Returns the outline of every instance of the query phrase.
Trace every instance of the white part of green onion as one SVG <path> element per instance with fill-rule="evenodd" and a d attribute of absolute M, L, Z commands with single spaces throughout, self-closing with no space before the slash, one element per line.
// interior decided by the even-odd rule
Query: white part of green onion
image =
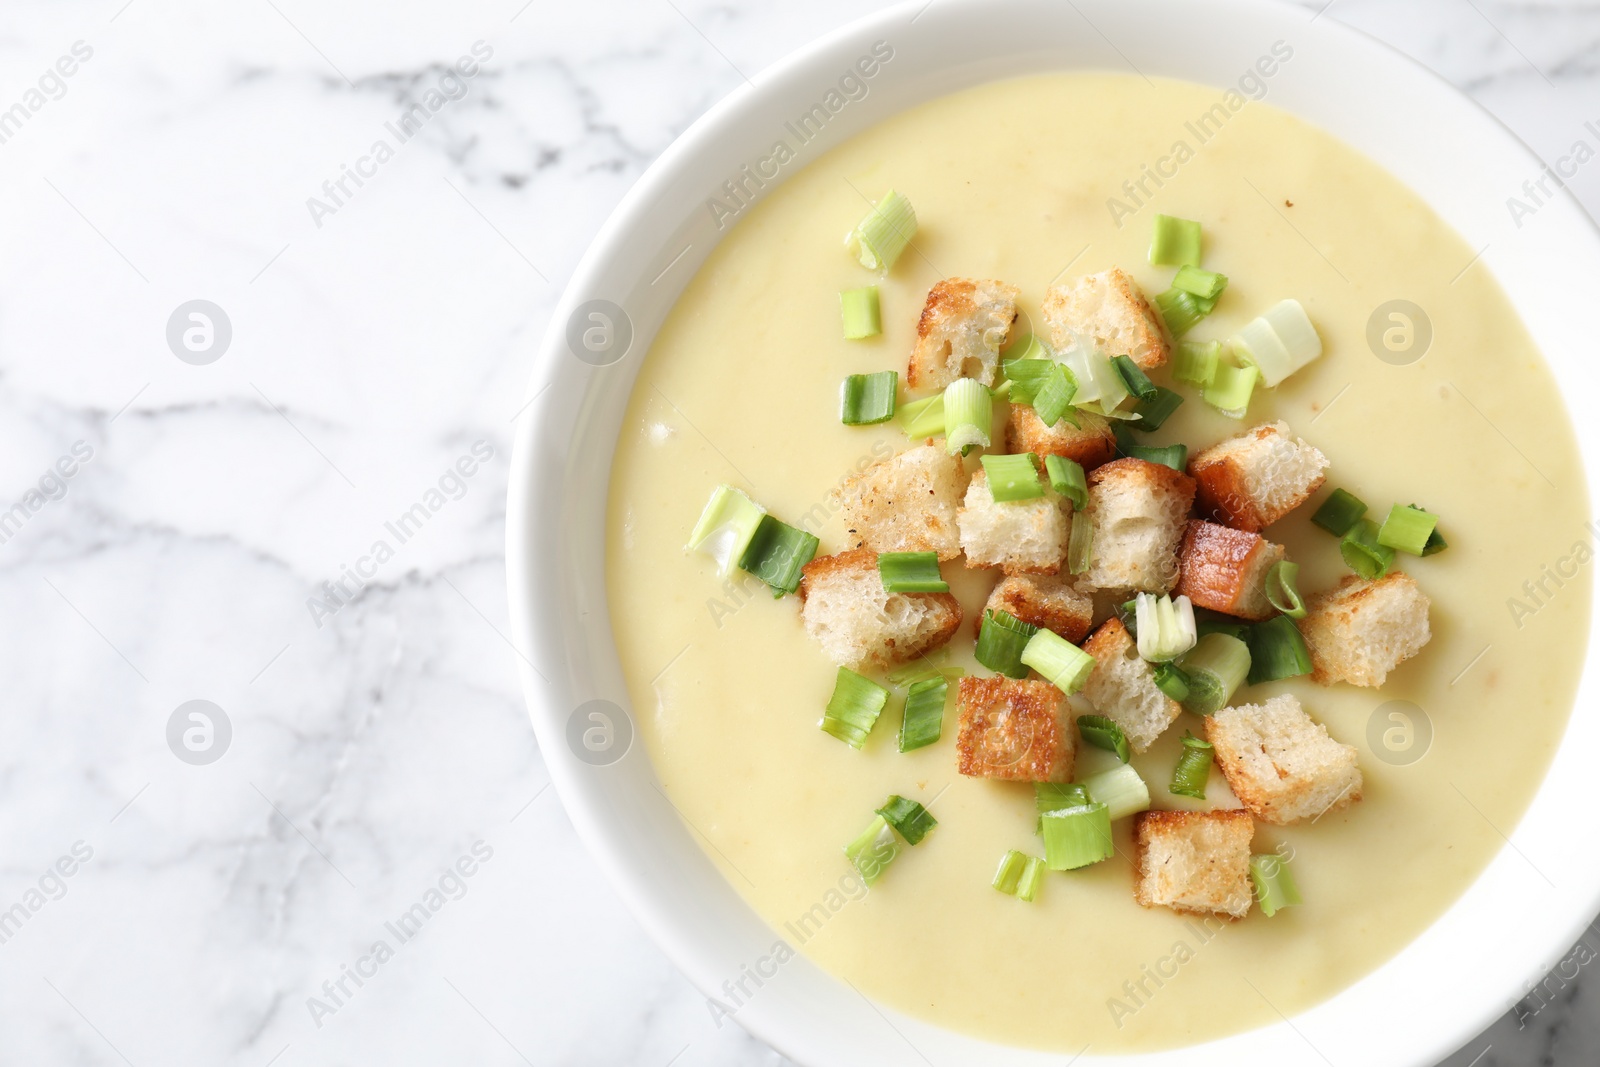
<path fill-rule="evenodd" d="M 1198 639 L 1197 627 L 1191 600 L 1186 596 L 1180 596 L 1175 599 L 1167 595 L 1158 596 L 1148 593 L 1138 593 L 1136 600 L 1136 621 L 1138 650 L 1142 659 L 1157 663 L 1171 661 L 1194 647 Z"/>
<path fill-rule="evenodd" d="M 863 266 L 871 270 L 889 270 L 917 231 L 917 219 L 911 203 L 900 194 L 890 189 L 873 209 L 846 237 L 846 247 Z"/>
<path fill-rule="evenodd" d="M 877 815 L 864 831 L 845 847 L 845 854 L 861 876 L 866 885 L 872 886 L 898 854 L 899 846 L 895 832 L 883 816 Z"/>
<path fill-rule="evenodd" d="M 1301 304 L 1295 299 L 1284 299 L 1241 329 L 1232 340 L 1233 349 L 1240 358 L 1257 367 L 1266 386 L 1273 387 L 1320 356 L 1323 348 L 1320 338 Z"/>
<path fill-rule="evenodd" d="M 1119 764 L 1115 768 L 1083 779 L 1080 783 L 1088 793 L 1091 801 L 1107 805 L 1109 817 L 1114 821 L 1147 810 L 1150 805 L 1150 796 L 1147 784 L 1131 764 Z"/>
<path fill-rule="evenodd" d="M 720 577 L 729 576 L 749 545 L 766 510 L 738 489 L 723 484 L 716 487 L 691 534 L 685 550 L 706 555 L 716 561 Z"/>
<path fill-rule="evenodd" d="M 979 381 L 969 378 L 961 378 L 950 384 L 944 392 L 945 432 L 947 452 L 955 454 L 972 445 L 989 447 L 993 409 L 993 400 L 991 391 Z"/>
<path fill-rule="evenodd" d="M 1249 864 L 1250 876 L 1263 914 L 1269 918 L 1282 908 L 1302 904 L 1303 899 L 1288 866 L 1288 861 L 1275 854 L 1259 854 L 1251 857 Z"/>
<path fill-rule="evenodd" d="M 1048 629 L 1041 628 L 1029 638 L 1020 658 L 1023 664 L 1036 670 L 1065 694 L 1071 695 L 1083 687 L 1096 664 L 1094 657 Z"/>

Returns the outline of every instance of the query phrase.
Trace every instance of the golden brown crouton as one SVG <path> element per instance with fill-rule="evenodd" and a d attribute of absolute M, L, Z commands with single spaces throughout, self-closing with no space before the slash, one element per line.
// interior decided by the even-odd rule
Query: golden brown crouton
<path fill-rule="evenodd" d="M 996 502 L 989 489 L 985 471 L 979 470 L 973 474 L 957 518 L 961 548 L 965 552 L 967 567 L 999 566 L 1008 574 L 1030 573 L 1053 574 L 1059 571 L 1067 550 L 1070 529 L 1065 506 L 1048 495 L 1029 500 Z"/>
<path fill-rule="evenodd" d="M 929 291 L 917 328 L 917 337 L 907 370 L 906 383 L 910 389 L 942 389 L 960 377 L 974 377 L 989 387 L 994 384 L 1000 349 L 1005 343 L 1016 314 L 1015 301 L 1019 288 L 999 281 L 950 278 L 935 283 Z"/>
<path fill-rule="evenodd" d="M 1068 575 L 1049 576 L 1011 575 L 999 582 L 992 591 L 984 609 L 1003 611 L 1030 625 L 1051 630 L 1071 643 L 1079 643 L 1091 628 L 1094 607 L 1092 599 L 1077 589 Z M 981 614 L 976 625 L 981 629 Z"/>
<path fill-rule="evenodd" d="M 878 552 L 936 552 L 941 560 L 951 560 L 961 553 L 956 515 L 968 479 L 961 460 L 936 445 L 926 444 L 901 452 L 844 481 L 840 494 L 844 522 L 859 546 Z"/>
<path fill-rule="evenodd" d="M 889 666 L 918 656 L 946 643 L 961 624 L 962 610 L 956 599 L 948 593 L 890 593 L 884 590 L 878 569 L 877 554 L 864 548 L 812 560 L 803 570 L 799 588 L 804 626 L 830 661 L 843 666 Z"/>
<path fill-rule="evenodd" d="M 1220 915 L 1236 920 L 1246 916 L 1255 898 L 1249 874 L 1250 850 L 1255 826 L 1248 811 L 1236 810 L 1206 811 L 1146 811 L 1135 816 L 1136 870 L 1136 900 L 1145 907 L 1166 906 L 1183 913 Z"/>
<path fill-rule="evenodd" d="M 1071 780 L 1076 747 L 1075 733 L 1061 691 L 1048 682 L 966 676 L 959 683 L 958 771 L 963 775 L 1015 781 L 1067 782 Z"/>
<path fill-rule="evenodd" d="M 1134 753 L 1143 753 L 1176 719 L 1182 711 L 1181 705 L 1171 699 L 1156 685 L 1152 666 L 1138 655 L 1136 642 L 1119 619 L 1114 617 L 1104 622 L 1082 646 L 1097 662 L 1082 692 L 1097 713 L 1112 719 L 1121 728 Z"/>
<path fill-rule="evenodd" d="M 1254 533 L 1245 532 L 1202 520 L 1193 520 L 1187 527 L 1180 556 L 1180 578 L 1173 595 L 1188 595 L 1193 605 L 1252 620 L 1262 620 L 1271 616 L 1274 610 L 1266 594 L 1266 578 L 1272 566 L 1283 559 L 1285 550 Z"/>
<path fill-rule="evenodd" d="M 1080 425 L 1075 427 L 1064 418 L 1053 427 L 1046 427 L 1031 405 L 1011 403 L 1006 429 L 1006 450 L 1011 453 L 1033 452 L 1042 457 L 1052 454 L 1075 460 L 1088 472 L 1116 457 L 1116 440 L 1108 421 L 1102 416 L 1080 409 L 1072 413 Z"/>
<path fill-rule="evenodd" d="M 1313 662 L 1313 679 L 1324 685 L 1343 680 L 1359 686 L 1381 687 L 1390 671 L 1419 652 L 1431 638 L 1428 614 L 1431 602 L 1408 574 L 1393 572 L 1373 582 L 1354 575 L 1347 575 L 1336 588 L 1311 598 L 1306 617 L 1299 623 Z"/>
<path fill-rule="evenodd" d="M 1187 468 L 1198 484 L 1198 505 L 1202 517 L 1240 530 L 1256 532 L 1273 523 L 1308 499 L 1324 481 L 1328 460 L 1319 450 L 1292 435 L 1287 423 L 1280 421 L 1274 424 L 1263 424 L 1193 455 Z"/>
<path fill-rule="evenodd" d="M 1105 464 L 1088 475 L 1088 512 L 1092 523 L 1091 563 L 1086 579 L 1093 588 L 1160 593 L 1171 591 L 1179 576 L 1178 551 L 1195 493 L 1195 482 L 1185 474 L 1163 465 L 1129 457 Z"/>
<path fill-rule="evenodd" d="M 1040 309 L 1051 330 L 1052 345 L 1063 351 L 1082 341 L 1090 341 L 1108 356 L 1127 355 L 1142 369 L 1149 370 L 1167 363 L 1171 344 L 1163 321 L 1131 276 L 1116 268 L 1049 287 Z"/>
<path fill-rule="evenodd" d="M 1251 813 L 1265 822 L 1284 825 L 1342 808 L 1361 798 L 1362 779 L 1355 748 L 1333 740 L 1324 726 L 1311 720 L 1294 696 L 1283 693 L 1261 704 L 1227 707 L 1204 719 L 1206 736 L 1235 796 Z"/>

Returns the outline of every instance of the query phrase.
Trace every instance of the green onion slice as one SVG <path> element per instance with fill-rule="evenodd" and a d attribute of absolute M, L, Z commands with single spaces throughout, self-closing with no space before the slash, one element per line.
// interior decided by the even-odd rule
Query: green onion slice
<path fill-rule="evenodd" d="M 1182 741 L 1183 751 L 1175 767 L 1169 789 L 1172 794 L 1203 800 L 1213 758 L 1213 745 L 1186 732 Z"/>
<path fill-rule="evenodd" d="M 1046 865 L 1052 870 L 1069 870 L 1078 869 L 1108 859 L 1114 852 L 1109 809 L 1104 803 L 1092 803 L 1053 810 L 1041 815 Z"/>
<path fill-rule="evenodd" d="M 1371 520 L 1363 518 L 1357 521 L 1342 538 L 1340 544 L 1341 555 L 1351 570 L 1369 581 L 1384 576 L 1392 565 L 1395 553 L 1394 549 L 1378 543 L 1379 526 Z"/>
<path fill-rule="evenodd" d="M 1254 366 L 1237 366 L 1219 360 L 1212 382 L 1204 389 L 1203 396 L 1204 400 L 1223 414 L 1233 418 L 1243 418 L 1260 375 L 1258 368 Z"/>
<path fill-rule="evenodd" d="M 1015 402 L 1032 405 L 1035 397 L 1054 367 L 1059 365 L 1051 358 L 1020 358 L 1003 361 L 1002 368 L 1004 375 L 1012 384 L 1010 399 Z"/>
<path fill-rule="evenodd" d="M 1318 358 L 1322 352 L 1322 342 L 1301 304 L 1292 298 L 1280 302 L 1242 328 L 1232 340 L 1233 348 L 1240 358 L 1260 369 L 1262 380 L 1268 387 L 1275 387 L 1291 374 Z"/>
<path fill-rule="evenodd" d="M 861 339 L 877 335 L 881 332 L 881 324 L 879 292 L 875 285 L 841 291 L 840 297 L 843 333 L 846 340 Z"/>
<path fill-rule="evenodd" d="M 1020 899 L 1030 903 L 1035 900 L 1046 868 L 1043 860 L 1036 857 L 1028 856 L 1025 866 L 1016 888 L 1016 896 Z"/>
<path fill-rule="evenodd" d="M 1067 559 L 1069 574 L 1082 574 L 1088 571 L 1091 561 L 1093 530 L 1091 521 L 1087 511 L 1075 510 L 1072 515 Z"/>
<path fill-rule="evenodd" d="M 1090 798 L 1085 786 L 1078 784 L 1040 782 L 1034 784 L 1036 811 L 1040 819 L 1045 813 L 1066 808 L 1078 807 L 1090 803 Z M 1042 821 L 1036 825 L 1036 831 L 1042 833 Z"/>
<path fill-rule="evenodd" d="M 1311 519 L 1314 524 L 1339 537 L 1344 536 L 1366 513 L 1367 505 L 1357 497 L 1341 488 L 1336 488 L 1316 510 Z"/>
<path fill-rule="evenodd" d="M 841 392 L 841 422 L 846 425 L 868 425 L 887 421 L 894 416 L 896 406 L 897 372 L 892 370 L 870 374 L 846 376 Z"/>
<path fill-rule="evenodd" d="M 974 654 L 976 661 L 999 674 L 1018 679 L 1027 678 L 1028 667 L 1021 662 L 1024 651 L 1038 631 L 1038 627 L 1022 622 L 1005 611 L 985 610 Z"/>
<path fill-rule="evenodd" d="M 921 842 L 926 833 L 937 825 L 937 820 L 920 803 L 898 795 L 891 795 L 877 811 L 909 845 L 914 846 Z"/>
<path fill-rule="evenodd" d="M 1121 376 L 1130 394 L 1142 400 L 1154 397 L 1157 387 L 1128 355 L 1116 355 L 1111 361 Z"/>
<path fill-rule="evenodd" d="M 1377 536 L 1378 544 L 1419 556 L 1423 554 L 1439 520 L 1438 516 L 1413 506 L 1394 505 L 1379 530 Z"/>
<path fill-rule="evenodd" d="M 1179 443 L 1163 446 L 1149 446 L 1130 443 L 1122 449 L 1130 457 L 1165 466 L 1180 472 L 1185 471 L 1187 459 L 1187 445 Z"/>
<path fill-rule="evenodd" d="M 1131 749 L 1121 728 L 1117 723 L 1106 717 L 1098 715 L 1080 715 L 1077 720 L 1078 731 L 1084 741 L 1099 748 L 1115 753 L 1123 763 L 1127 763 L 1131 757 Z"/>
<path fill-rule="evenodd" d="M 1050 454 L 1045 457 L 1045 470 L 1051 485 L 1056 493 L 1066 498 L 1071 502 L 1074 509 L 1082 510 L 1087 505 L 1087 492 L 1086 475 L 1081 465 L 1076 461 L 1066 457 Z"/>
<path fill-rule="evenodd" d="M 836 685 L 819 726 L 825 732 L 857 749 L 861 748 L 886 704 L 889 696 L 887 689 L 845 667 L 839 667 L 836 679 Z"/>
<path fill-rule="evenodd" d="M 940 393 L 899 406 L 899 419 L 909 438 L 919 440 L 943 435 L 945 431 L 945 396 Z"/>
<path fill-rule="evenodd" d="M 1208 633 L 1222 633 L 1241 641 L 1247 641 L 1250 629 L 1250 625 L 1234 617 L 1211 611 L 1196 611 L 1197 634 L 1203 639 Z"/>
<path fill-rule="evenodd" d="M 1202 232 L 1200 222 L 1157 214 L 1154 221 L 1154 228 L 1148 258 L 1151 265 L 1193 266 L 1198 268 L 1201 257 Z"/>
<path fill-rule="evenodd" d="M 819 539 L 810 533 L 785 524 L 769 515 L 764 515 L 739 561 L 740 568 L 759 578 L 781 596 L 795 591 L 800 583 L 803 567 L 813 559 L 819 546 Z"/>
<path fill-rule="evenodd" d="M 1289 868 L 1288 861 L 1276 854 L 1260 854 L 1251 857 L 1249 865 L 1250 875 L 1263 915 L 1269 918 L 1282 908 L 1302 904 L 1303 900 Z"/>
<path fill-rule="evenodd" d="M 944 392 L 944 428 L 948 453 L 954 454 L 972 446 L 989 447 L 993 402 L 991 391 L 976 379 L 962 378 L 950 384 Z"/>
<path fill-rule="evenodd" d="M 1062 353 L 1062 359 L 1072 373 L 1078 386 L 1073 402 L 1078 406 L 1096 405 L 1103 414 L 1113 411 L 1130 395 L 1125 382 L 1108 357 L 1086 344 L 1078 344 Z"/>
<path fill-rule="evenodd" d="M 1204 270 L 1196 266 L 1186 264 L 1180 267 L 1172 282 L 1174 288 L 1186 291 L 1201 299 L 1213 301 L 1220 297 L 1228 282 L 1228 278 L 1222 274 Z"/>
<path fill-rule="evenodd" d="M 883 553 L 878 556 L 878 571 L 885 591 L 893 593 L 937 593 L 948 592 L 949 587 L 942 577 L 936 552 L 899 552 Z"/>
<path fill-rule="evenodd" d="M 1203 387 L 1212 383 L 1221 359 L 1222 345 L 1219 341 L 1196 342 L 1182 341 L 1177 344 L 1173 358 L 1173 377 Z"/>
<path fill-rule="evenodd" d="M 1086 791 L 1090 800 L 1107 805 L 1109 818 L 1114 821 L 1148 809 L 1150 805 L 1150 796 L 1147 784 L 1131 764 L 1125 763 L 1110 770 L 1088 777 L 1081 783 Z"/>
<path fill-rule="evenodd" d="M 1448 543 L 1436 527 L 1430 535 L 1421 555 L 1427 557 L 1443 551 L 1449 547 Z"/>
<path fill-rule="evenodd" d="M 1154 682 L 1160 690 L 1171 699 L 1181 704 L 1190 698 L 1190 685 L 1187 673 L 1175 664 L 1170 662 L 1154 665 Z"/>
<path fill-rule="evenodd" d="M 1096 662 L 1093 656 L 1048 629 L 1036 628 L 1019 655 L 1020 664 L 1034 669 L 1064 693 L 1069 695 L 1081 689 L 1094 669 Z M 1023 674 L 1013 677 L 1025 677 L 1025 669 Z"/>
<path fill-rule="evenodd" d="M 1140 420 L 1132 424 L 1133 428 L 1144 431 L 1158 430 L 1183 402 L 1183 397 L 1178 393 L 1163 386 L 1154 388 L 1153 394 L 1140 400 L 1132 410 L 1140 416 Z"/>
<path fill-rule="evenodd" d="M 987 477 L 988 486 L 992 497 L 996 502 L 1014 502 L 1038 498 L 1044 496 L 1044 487 L 1039 477 L 1038 460 L 1033 452 L 999 455 L 986 454 L 979 458 Z"/>
<path fill-rule="evenodd" d="M 1196 646 L 1198 635 L 1192 603 L 1188 597 L 1181 595 L 1175 599 L 1165 594 L 1159 597 L 1142 591 L 1135 597 L 1135 611 L 1138 651 L 1143 659 L 1155 663 L 1170 662 Z"/>
<path fill-rule="evenodd" d="M 1173 339 L 1181 338 L 1210 312 L 1210 303 L 1188 292 L 1180 289 L 1169 289 L 1157 295 L 1155 302 Z"/>
<path fill-rule="evenodd" d="M 1077 392 L 1077 381 L 1068 367 L 1061 363 L 1053 363 L 1050 371 L 1043 379 L 1032 401 L 1032 405 L 1040 420 L 1048 427 L 1053 427 L 1064 418 L 1073 426 L 1079 425 L 1069 411 Z"/>
<path fill-rule="evenodd" d="M 1280 615 L 1252 626 L 1249 644 L 1251 662 L 1248 678 L 1249 685 L 1309 674 L 1313 668 L 1308 648 L 1294 620 L 1285 615 Z"/>
<path fill-rule="evenodd" d="M 1266 579 L 1266 596 L 1273 608 L 1293 619 L 1303 618 L 1308 613 L 1297 587 L 1298 564 L 1285 560 L 1280 560 L 1269 569 Z"/>
<path fill-rule="evenodd" d="M 917 221 L 914 209 L 908 200 L 891 189 L 846 237 L 846 247 L 864 267 L 870 270 L 890 270 L 916 232 Z"/>
<path fill-rule="evenodd" d="M 905 753 L 937 742 L 940 738 L 949 689 L 949 679 L 935 672 L 910 683 L 906 696 L 898 746 L 900 752 Z"/>
<path fill-rule="evenodd" d="M 1224 633 L 1214 632 L 1202 636 L 1192 650 L 1178 663 L 1187 676 L 1190 694 L 1184 705 L 1191 712 L 1209 716 L 1227 705 L 1233 694 L 1249 675 L 1251 662 L 1250 648 L 1244 641 Z"/>
<path fill-rule="evenodd" d="M 1009 895 L 1013 895 L 1024 901 L 1031 902 L 1035 899 L 1045 868 L 1042 860 L 1009 849 L 1002 859 L 992 884 L 994 888 Z"/>
<path fill-rule="evenodd" d="M 876 815 L 863 832 L 844 847 L 846 856 L 859 873 L 866 885 L 870 886 L 876 882 L 882 873 L 897 856 L 900 847 L 894 830 L 882 815 Z"/>
<path fill-rule="evenodd" d="M 905 687 L 917 682 L 936 676 L 952 681 L 957 681 L 965 675 L 965 671 L 960 667 L 948 666 L 934 666 L 930 657 L 924 656 L 918 662 L 903 664 L 887 673 L 885 677 L 894 686 Z"/>
<path fill-rule="evenodd" d="M 725 577 L 731 574 L 734 566 L 741 561 L 767 511 L 742 492 L 723 483 L 715 488 L 690 536 L 685 550 L 705 554 L 717 563 L 719 575 Z"/>

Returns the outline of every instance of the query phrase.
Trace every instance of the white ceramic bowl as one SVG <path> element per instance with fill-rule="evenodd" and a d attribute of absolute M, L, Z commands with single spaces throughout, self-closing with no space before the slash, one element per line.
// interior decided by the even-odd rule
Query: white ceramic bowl
<path fill-rule="evenodd" d="M 1272 78 L 1267 102 L 1315 122 L 1378 161 L 1418 192 L 1484 256 L 1570 395 L 1593 396 L 1593 286 L 1600 277 L 1600 237 L 1575 200 L 1562 193 L 1516 228 L 1505 202 L 1542 169 L 1536 156 L 1485 113 L 1422 67 L 1326 17 L 1258 0 L 921 0 L 843 29 L 773 67 L 710 111 L 663 154 L 625 197 L 579 267 L 537 356 L 531 413 L 520 421 L 510 487 L 507 547 L 510 607 L 515 643 L 533 655 L 522 671 L 534 726 L 551 774 L 575 826 L 645 927 L 700 989 L 723 998 L 722 984 L 771 951 L 777 936 L 721 877 L 658 788 L 642 744 L 603 767 L 582 760 L 568 740 L 574 709 L 594 698 L 629 704 L 611 635 L 604 586 L 606 488 L 618 428 L 641 358 L 682 288 L 720 237 L 705 201 L 744 164 L 766 156 L 785 119 L 807 110 L 874 41 L 891 41 L 896 57 L 865 98 L 844 109 L 808 149 L 808 159 L 908 106 L 988 80 L 1053 69 L 1130 69 L 1218 86 L 1231 85 L 1278 38 L 1292 43 L 1295 59 Z M 1493 863 L 1455 906 L 1390 962 L 1329 1001 L 1291 1020 L 1182 1051 L 1184 1067 L 1254 1063 L 1426 1067 L 1451 1052 L 1507 1009 L 1566 952 L 1600 907 L 1600 849 L 1571 846 L 1572 812 L 1592 810 L 1600 716 L 1595 715 L 1596 637 L 1591 632 L 1588 661 L 1569 731 L 1532 808 Z M 878 1008 L 801 957 L 784 965 L 737 1014 L 736 1021 L 802 1065 L 1060 1064 L 1062 1057 L 993 1046 Z M 605 367 L 577 358 L 569 344 L 569 320 L 591 299 L 620 305 L 632 342 L 616 333 Z M 1091 1049 L 1081 1065 L 1178 1063 L 1177 1053 L 1099 1059 Z M 1600 422 L 1586 418 L 1576 428 L 1585 454 L 1600 455 Z M 1593 465 L 1586 472 L 1591 501 L 1600 496 Z"/>

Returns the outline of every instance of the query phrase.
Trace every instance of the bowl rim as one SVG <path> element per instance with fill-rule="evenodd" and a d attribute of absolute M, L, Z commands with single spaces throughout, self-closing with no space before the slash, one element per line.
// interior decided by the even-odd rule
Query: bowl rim
<path fill-rule="evenodd" d="M 1059 66 L 1063 51 L 1095 46 L 1053 37 L 1072 16 L 1041 0 L 911 0 L 847 24 L 783 58 L 709 109 L 651 164 L 612 212 L 574 272 L 535 355 L 529 400 L 517 425 L 507 504 L 507 579 L 512 641 L 540 750 L 576 830 L 640 923 L 713 1004 L 728 1001 L 719 982 L 770 930 L 721 878 L 658 787 L 651 796 L 649 759 L 636 751 L 603 768 L 581 761 L 565 741 L 577 705 L 597 696 L 627 708 L 601 588 L 592 579 L 604 556 L 575 529 L 602 519 L 620 411 L 612 411 L 619 388 L 625 402 L 650 337 L 716 239 L 698 205 L 712 175 L 728 175 L 776 114 L 814 94 L 871 41 L 891 38 L 910 61 L 845 121 L 829 126 L 819 154 L 902 109 L 967 86 L 1046 69 L 1116 69 L 1127 51 L 1154 73 L 1222 87 L 1210 74 L 1242 51 L 1221 40 L 1222 59 L 1195 45 L 1195 36 L 1242 26 L 1297 33 L 1293 46 L 1310 59 L 1280 84 L 1270 102 L 1327 130 L 1373 158 L 1414 190 L 1476 247 L 1534 336 L 1562 389 L 1594 380 L 1576 354 L 1580 332 L 1560 316 L 1582 292 L 1582 277 L 1600 277 L 1600 232 L 1565 187 L 1541 207 L 1532 223 L 1507 235 L 1478 197 L 1487 189 L 1515 193 L 1518 180 L 1539 174 L 1544 163 L 1513 132 L 1431 70 L 1352 27 L 1270 0 L 1076 0 L 1067 6 L 1110 47 L 1096 65 Z M 1586 777 L 1580 751 L 1600 744 L 1600 720 L 1591 714 L 1600 639 L 1591 625 L 1583 671 L 1566 734 L 1529 809 L 1494 858 L 1460 899 L 1400 953 L 1346 989 L 1289 1020 L 1181 1049 L 1188 1065 L 1236 1063 L 1241 1056 L 1321 1064 L 1324 1047 L 1396 1067 L 1424 1067 L 1456 1050 L 1511 1006 L 1558 961 L 1600 911 L 1600 860 L 1566 848 L 1548 826 Z M 1003 1047 L 949 1032 L 859 999 L 802 957 L 736 1013 L 737 1022 L 799 1063 L 922 1063 L 922 1048 L 999 1065 L 1059 1062 L 1060 1056 Z M 588 366 L 569 355 L 568 320 L 582 303 L 598 296 L 628 308 L 634 357 L 609 366 Z M 952 43 L 1008 14 L 1046 29 L 1028 43 L 967 58 Z M 1413 1001 L 1404 1025 L 1383 1025 L 1374 1014 L 1419 974 L 1432 980 L 1447 1011 Z M 1491 933 L 1470 947 L 1478 920 L 1530 899 L 1517 939 Z M 678 882 L 710 893 L 707 870 L 735 903 L 713 932 L 699 901 Z M 1319 107 L 1314 95 L 1354 68 L 1362 73 L 1337 106 Z M 1441 160 L 1458 158 L 1467 144 L 1478 169 L 1452 183 L 1441 180 Z M 1118 32 L 1152 25 L 1184 27 L 1180 44 Z M 1082 1058 L 1079 1063 L 1167 1063 L 1169 1052 Z M 1600 446 L 1600 430 L 1574 422 L 1583 455 Z M 1437 138 L 1431 164 L 1414 143 L 1420 132 Z M 1600 498 L 1600 475 L 1584 464 L 1589 501 Z M 1379 1033 L 1380 1051 L 1350 1041 L 1362 1030 Z M 826 1012 L 830 1027 L 807 1025 L 810 1012 Z M 671 282 L 658 293 L 646 292 L 671 272 Z"/>

